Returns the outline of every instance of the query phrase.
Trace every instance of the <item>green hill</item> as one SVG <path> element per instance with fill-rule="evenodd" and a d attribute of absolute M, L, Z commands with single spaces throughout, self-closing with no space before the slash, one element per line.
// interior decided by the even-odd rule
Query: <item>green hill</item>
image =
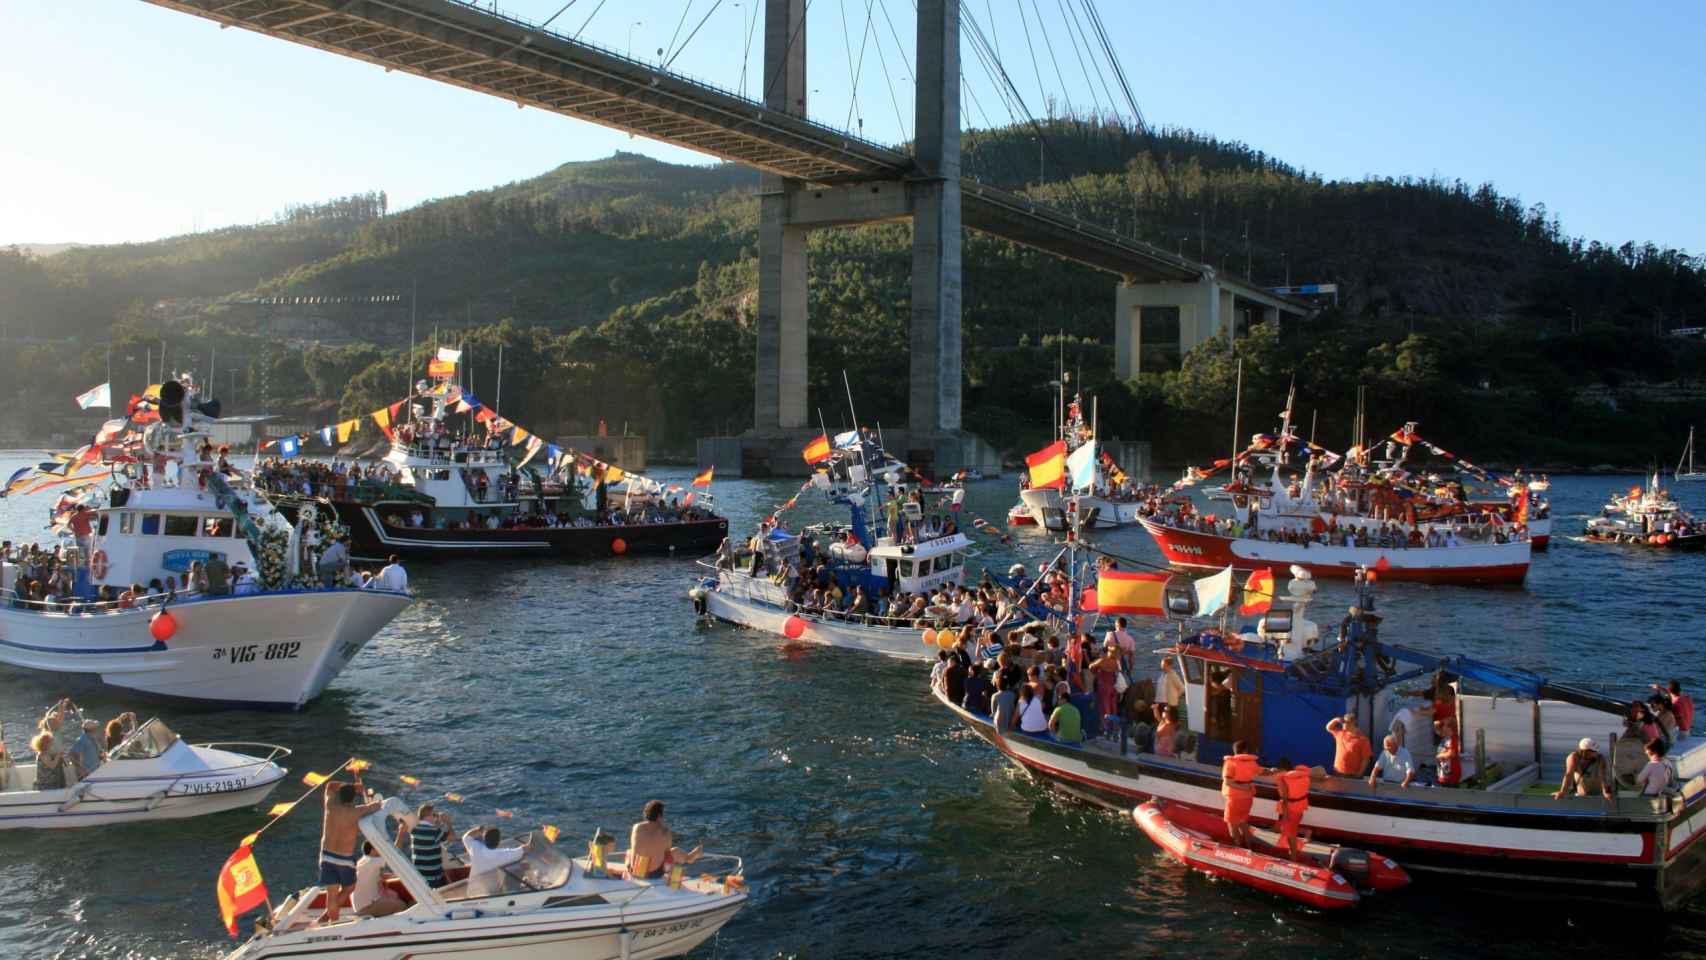
<path fill-rule="evenodd" d="M 48 397 L 84 389 L 115 335 L 130 356 L 166 334 L 181 352 L 217 348 L 244 410 L 264 392 L 270 406 L 312 416 L 367 412 L 402 389 L 411 291 L 418 298 L 416 329 L 470 344 L 479 391 L 488 395 L 499 342 L 505 345 L 503 407 L 512 418 L 564 430 L 624 422 L 681 451 L 695 436 L 749 425 L 755 308 L 756 174 L 734 166 L 678 166 L 620 153 L 604 160 L 566 164 L 537 177 L 388 213 L 381 193 L 293 209 L 272 223 L 132 245 L 76 248 L 43 260 L 17 251 L 0 256 L 3 328 L 80 339 L 13 352 L 14 381 Z M 1688 422 L 1705 414 L 1698 390 L 1654 386 L 1701 376 L 1703 347 L 1666 334 L 1706 316 L 1706 272 L 1697 258 L 1647 245 L 1606 246 L 1570 238 L 1541 205 L 1528 207 L 1488 186 L 1409 178 L 1329 182 L 1248 147 L 1178 130 L 1149 138 L 1116 125 L 1054 121 L 1042 184 L 1030 130 L 974 131 L 964 138 L 967 175 L 1008 186 L 1234 274 L 1275 285 L 1284 277 L 1339 283 L 1339 307 L 1244 340 L 1247 400 L 1272 402 L 1295 375 L 1304 410 L 1319 409 L 1322 439 L 1342 444 L 1357 384 L 1370 384 L 1375 423 L 1422 417 L 1429 435 L 1483 457 L 1640 464 L 1674 446 Z M 1111 357 L 1113 278 L 975 234 L 964 248 L 965 423 L 1001 446 L 1020 450 L 1049 432 L 1047 382 L 1061 352 L 1099 397 L 1105 433 L 1154 439 L 1164 460 L 1196 459 L 1219 449 L 1230 429 L 1231 365 L 1223 344 L 1204 345 L 1175 371 L 1114 383 Z M 904 422 L 910 230 L 901 225 L 814 232 L 810 243 L 811 405 L 837 421 L 846 369 L 868 420 Z M 342 340 L 348 345 L 310 348 L 307 340 Z"/>

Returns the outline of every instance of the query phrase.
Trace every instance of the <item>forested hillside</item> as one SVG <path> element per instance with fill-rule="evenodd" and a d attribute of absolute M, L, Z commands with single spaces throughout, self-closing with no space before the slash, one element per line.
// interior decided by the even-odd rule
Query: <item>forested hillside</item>
<path fill-rule="evenodd" d="M 387 213 L 382 193 L 290 209 L 272 223 L 132 245 L 77 248 L 48 258 L 0 252 L 0 336 L 33 338 L 0 360 L 0 373 L 41 403 L 56 404 L 102 378 L 108 338 L 119 339 L 116 393 L 141 380 L 141 355 L 164 337 L 177 364 L 202 364 L 218 349 L 220 393 L 236 392 L 239 413 L 258 407 L 310 417 L 367 412 L 403 390 L 410 294 L 418 298 L 417 330 L 468 344 L 479 393 L 495 388 L 497 345 L 505 344 L 503 408 L 513 419 L 565 429 L 626 422 L 660 446 L 687 450 L 693 437 L 750 425 L 756 234 L 755 173 L 731 166 L 685 167 L 621 153 L 605 160 L 564 165 L 536 178 Z M 1341 302 L 1312 319 L 1245 337 L 1246 408 L 1269 415 L 1294 376 L 1304 411 L 1319 410 L 1322 441 L 1342 446 L 1357 385 L 1371 385 L 1371 416 L 1380 424 L 1421 417 L 1428 436 L 1483 457 L 1580 464 L 1643 464 L 1676 448 L 1689 421 L 1705 418 L 1706 346 L 1666 332 L 1706 322 L 1706 268 L 1682 251 L 1577 241 L 1547 211 L 1486 186 L 1436 180 L 1325 181 L 1247 147 L 1181 131 L 1150 138 L 1117 126 L 1056 120 L 1041 159 L 1029 130 L 974 131 L 964 138 L 967 175 L 1009 186 L 1236 275 L 1274 286 L 1284 280 L 1338 282 Z M 1105 433 L 1155 440 L 1163 462 L 1202 458 L 1222 449 L 1230 432 L 1232 359 L 1218 342 L 1184 357 L 1183 369 L 1120 384 L 1113 379 L 1113 278 L 975 234 L 965 246 L 965 424 L 1004 448 L 1022 451 L 1049 432 L 1047 384 L 1061 355 L 1098 396 Z M 852 378 L 865 419 L 904 422 L 910 229 L 892 225 L 816 232 L 810 240 L 811 405 L 839 419 L 842 369 Z M 315 310 L 373 342 L 317 346 L 291 339 L 296 317 Z"/>

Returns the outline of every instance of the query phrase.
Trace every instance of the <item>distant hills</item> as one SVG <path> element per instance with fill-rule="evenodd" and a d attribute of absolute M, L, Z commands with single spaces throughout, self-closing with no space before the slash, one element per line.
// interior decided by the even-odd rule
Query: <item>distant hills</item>
<path fill-rule="evenodd" d="M 32 256 L 46 258 L 73 249 L 83 247 L 88 245 L 79 243 L 19 243 L 11 245 Z"/>
<path fill-rule="evenodd" d="M 619 422 L 683 451 L 694 436 L 749 426 L 756 295 L 756 173 L 733 165 L 680 166 L 621 152 L 604 160 L 565 164 L 539 176 L 390 213 L 379 193 L 296 207 L 278 222 L 123 245 L 0 253 L 0 336 L 32 333 L 32 345 L 0 361 L 0 373 L 33 394 L 70 397 L 104 374 L 105 341 L 116 337 L 125 358 L 117 388 L 163 336 L 174 357 L 204 365 L 219 351 L 217 382 L 244 413 L 259 404 L 307 418 L 366 412 L 401 393 L 411 313 L 418 338 L 466 342 L 480 393 L 495 389 L 497 345 L 504 344 L 503 409 L 515 419 L 566 431 Z M 1614 247 L 1570 238 L 1541 205 L 1525 207 L 1492 187 L 1431 178 L 1329 182 L 1248 147 L 1180 130 L 1151 137 L 1114 125 L 1063 120 L 1051 123 L 1046 182 L 1036 183 L 1037 147 L 1028 130 L 972 131 L 964 139 L 967 175 L 1017 189 L 1216 267 L 1269 285 L 1290 278 L 1338 282 L 1341 303 L 1314 319 L 1243 340 L 1247 398 L 1266 411 L 1295 375 L 1304 409 L 1319 409 L 1321 436 L 1342 445 L 1357 384 L 1372 385 L 1375 421 L 1425 420 L 1430 437 L 1483 456 L 1580 463 L 1641 463 L 1673 445 L 1701 411 L 1696 392 L 1651 388 L 1706 370 L 1701 346 L 1665 334 L 1706 320 L 1706 270 L 1684 252 L 1631 243 Z M 1112 278 L 980 235 L 968 235 L 965 253 L 966 426 L 1016 451 L 1049 433 L 1047 383 L 1061 355 L 1099 397 L 1104 432 L 1156 441 L 1162 460 L 1195 459 L 1221 449 L 1230 430 L 1230 359 L 1218 343 L 1183 359 L 1183 370 L 1148 373 L 1139 382 L 1112 381 Z M 860 414 L 871 421 L 904 422 L 910 229 L 890 225 L 816 232 L 810 240 L 811 406 L 838 420 L 843 369 L 860 393 Z"/>

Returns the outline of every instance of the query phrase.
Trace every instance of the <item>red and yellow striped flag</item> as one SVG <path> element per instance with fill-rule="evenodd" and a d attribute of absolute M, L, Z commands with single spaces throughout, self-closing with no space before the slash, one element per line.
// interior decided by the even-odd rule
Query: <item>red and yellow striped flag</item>
<path fill-rule="evenodd" d="M 714 464 L 703 472 L 695 476 L 691 482 L 692 487 L 700 487 L 707 488 L 712 484 L 715 469 Z"/>
<path fill-rule="evenodd" d="M 250 845 L 244 844 L 231 855 L 221 869 L 216 884 L 216 894 L 222 919 L 230 936 L 237 937 L 236 919 L 238 915 L 265 904 L 268 895 Z"/>
<path fill-rule="evenodd" d="M 1130 572 L 1117 570 L 1104 570 L 1099 575 L 1096 589 L 1098 609 L 1103 614 L 1125 614 L 1159 616 L 1164 614 L 1163 594 L 1168 575 Z"/>
<path fill-rule="evenodd" d="M 820 434 L 803 449 L 802 454 L 804 461 L 809 464 L 814 464 L 830 459 L 832 448 L 828 437 Z"/>
<path fill-rule="evenodd" d="M 1252 572 L 1244 586 L 1244 592 L 1238 611 L 1239 615 L 1246 616 L 1262 614 L 1271 609 L 1275 590 L 1275 580 L 1272 568 L 1263 568 Z"/>
<path fill-rule="evenodd" d="M 1026 458 L 1031 488 L 1060 488 L 1064 481 L 1066 453 L 1065 441 L 1057 441 Z"/>

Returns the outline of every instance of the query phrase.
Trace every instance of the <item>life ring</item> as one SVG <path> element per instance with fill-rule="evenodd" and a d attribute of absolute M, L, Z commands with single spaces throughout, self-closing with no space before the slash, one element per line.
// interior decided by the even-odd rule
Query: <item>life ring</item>
<path fill-rule="evenodd" d="M 90 559 L 90 570 L 93 578 L 99 580 L 105 580 L 110 568 L 108 555 L 103 549 L 96 549 Z"/>

